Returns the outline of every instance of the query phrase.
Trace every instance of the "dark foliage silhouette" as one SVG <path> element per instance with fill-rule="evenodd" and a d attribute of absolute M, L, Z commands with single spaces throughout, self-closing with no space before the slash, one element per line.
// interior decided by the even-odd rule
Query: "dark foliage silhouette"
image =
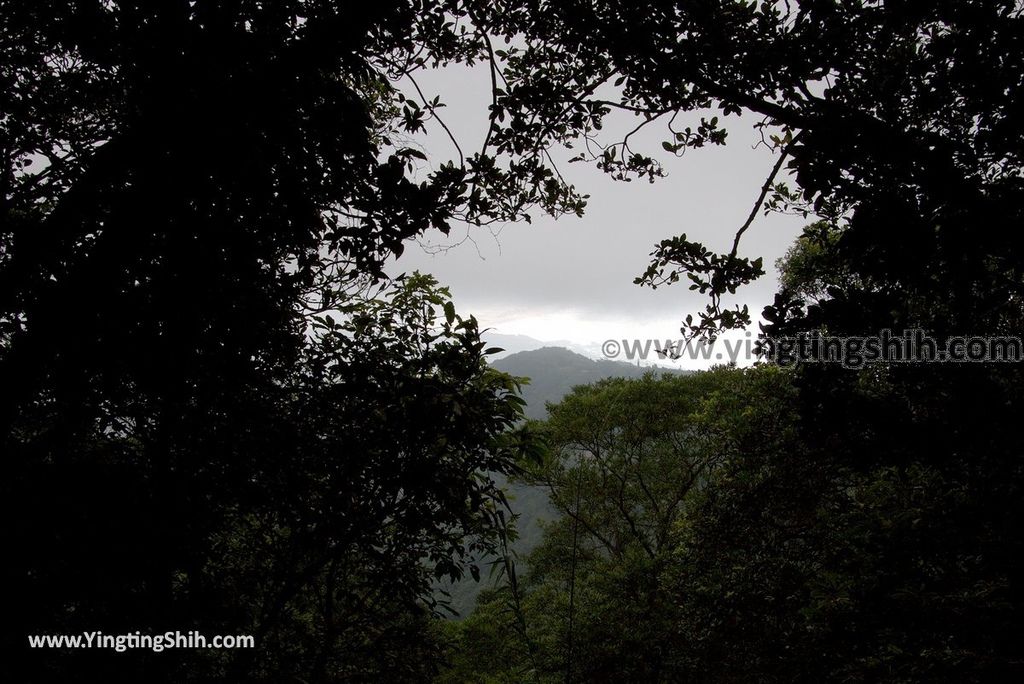
<path fill-rule="evenodd" d="M 1023 8 L 1009 0 L 744 2 L 396 2 L 351 4 L 318 0 L 162 2 L 0 0 L 0 186 L 0 443 L 3 455 L 5 659 L 12 681 L 423 680 L 434 670 L 439 643 L 429 616 L 431 577 L 479 575 L 477 561 L 504 547 L 504 499 L 489 474 L 510 474 L 534 431 L 510 432 L 523 415 L 514 380 L 488 368 L 474 319 L 458 317 L 448 294 L 427 276 L 384 279 L 383 264 L 424 230 L 527 219 L 533 206 L 555 215 L 582 212 L 586 202 L 552 161 L 551 148 L 565 144 L 619 180 L 662 176 L 657 157 L 725 143 L 734 114 L 751 114 L 777 161 L 723 254 L 679 234 L 657 245 L 640 285 L 684 283 L 708 296 L 707 310 L 684 321 L 684 334 L 710 336 L 751 322 L 732 297 L 765 270 L 760 259 L 741 255 L 742 238 L 762 211 L 794 212 L 809 219 L 806 233 L 784 264 L 781 292 L 764 313 L 766 334 L 862 335 L 916 327 L 936 336 L 1021 334 Z M 510 587 L 515 623 L 504 636 L 534 659 L 515 676 L 723 681 L 993 681 L 1019 679 L 1024 541 L 1020 368 L 1010 364 L 889 364 L 856 371 L 812 363 L 793 370 L 721 371 L 707 379 L 682 379 L 709 392 L 686 419 L 718 459 L 658 547 L 657 593 L 642 591 L 649 566 L 596 558 L 581 571 L 580 622 L 548 624 L 567 652 L 548 651 L 529 631 L 529 595 Z M 481 66 L 492 79 L 488 132 L 478 151 L 453 141 L 458 159 L 428 168 L 410 139 L 430 122 L 446 133 L 440 102 L 418 88 L 419 70 L 455 62 Z M 180 630 L 256 634 L 254 651 L 109 654 L 26 650 L 26 633 Z M 637 128 L 666 123 L 665 141 L 655 155 L 603 135 L 606 117 L 637 116 Z M 622 644 L 603 625 L 625 615 L 656 615 L 635 660 L 607 657 Z M 562 578 L 564 526 L 554 525 L 546 567 Z M 558 606 L 563 596 L 539 577 L 536 604 Z M 656 597 L 657 612 L 628 604 L 628 597 Z M 593 653 L 589 673 L 572 656 Z"/>
<path fill-rule="evenodd" d="M 908 3 L 867 0 L 851 2 L 537 3 L 479 11 L 478 20 L 513 42 L 494 52 L 505 79 L 497 97 L 499 145 L 528 150 L 567 140 L 583 150 L 578 156 L 622 180 L 663 175 L 656 156 L 726 143 L 732 115 L 751 114 L 777 160 L 747 219 L 726 242 L 733 248 L 721 254 L 682 235 L 663 240 L 638 283 L 655 287 L 680 281 L 709 296 L 707 310 L 684 321 L 683 334 L 711 336 L 749 322 L 749 312 L 729 299 L 764 270 L 760 259 L 741 256 L 742 237 L 762 210 L 798 213 L 811 221 L 775 302 L 764 311 L 766 334 L 868 335 L 917 328 L 936 336 L 1021 334 L 1021 139 L 1022 7 L 1008 0 Z M 754 434 L 709 493 L 706 506 L 688 526 L 675 592 L 684 612 L 672 637 L 675 666 L 697 681 L 880 679 L 892 681 L 999 680 L 1020 674 L 1021 546 L 1022 440 L 1014 418 L 1022 405 L 1018 364 L 887 364 L 856 371 L 811 363 L 796 370 L 792 393 L 780 395 L 796 432 L 774 448 Z M 664 125 L 667 139 L 656 154 L 638 148 L 634 136 L 610 140 L 602 123 L 618 115 L 635 115 L 637 128 Z"/>

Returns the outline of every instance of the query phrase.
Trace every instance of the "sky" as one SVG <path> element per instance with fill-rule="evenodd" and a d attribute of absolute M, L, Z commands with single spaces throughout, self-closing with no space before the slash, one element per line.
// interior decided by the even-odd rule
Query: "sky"
<path fill-rule="evenodd" d="M 645 181 L 619 182 L 585 163 L 559 164 L 563 175 L 590 197 L 585 216 L 554 219 L 535 211 L 532 224 L 514 223 L 497 228 L 458 226 L 447 237 L 436 231 L 410 246 L 389 269 L 392 274 L 417 270 L 434 274 L 441 283 L 450 287 L 458 312 L 475 315 L 482 325 L 502 334 L 521 335 L 576 348 L 599 358 L 604 340 L 678 339 L 680 322 L 687 314 L 702 311 L 707 301 L 702 295 L 689 291 L 684 283 L 653 290 L 633 284 L 633 279 L 646 269 L 652 249 L 660 240 L 684 233 L 716 252 L 729 252 L 736 231 L 748 215 L 776 158 L 764 145 L 754 149 L 760 138 L 752 126 L 756 119 L 732 117 L 723 120 L 729 130 L 728 145 L 688 151 L 678 160 L 661 151 L 662 129 L 652 124 L 650 134 L 637 138 L 638 145 L 664 161 L 668 175 L 652 184 Z M 486 130 L 486 106 L 489 101 L 489 77 L 486 71 L 461 66 L 424 73 L 416 80 L 429 99 L 436 93 L 447 106 L 440 113 L 464 150 L 478 149 Z M 740 245 L 740 256 L 763 257 L 768 275 L 739 291 L 733 303 L 747 304 L 756 317 L 778 289 L 774 263 L 796 238 L 805 222 L 801 217 L 759 214 Z M 457 155 L 450 141 L 434 123 L 420 142 L 429 158 L 424 173 Z M 612 130 L 634 126 L 637 120 L 627 115 L 609 123 Z"/>

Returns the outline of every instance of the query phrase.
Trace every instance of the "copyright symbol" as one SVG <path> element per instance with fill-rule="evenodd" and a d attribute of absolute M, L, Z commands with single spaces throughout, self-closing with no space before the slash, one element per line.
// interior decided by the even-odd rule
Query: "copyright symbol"
<path fill-rule="evenodd" d="M 617 358 L 619 356 L 621 349 L 620 345 L 616 340 L 608 339 L 602 345 L 602 352 L 605 357 L 611 359 Z"/>

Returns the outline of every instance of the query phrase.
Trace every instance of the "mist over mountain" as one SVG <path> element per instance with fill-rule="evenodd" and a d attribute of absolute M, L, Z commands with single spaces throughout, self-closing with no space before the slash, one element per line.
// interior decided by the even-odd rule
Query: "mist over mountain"
<path fill-rule="evenodd" d="M 488 360 L 492 363 L 496 360 L 504 358 L 516 353 L 538 349 L 548 345 L 549 343 L 524 335 L 498 333 L 488 329 L 481 334 L 481 339 L 490 347 L 499 347 L 502 351 L 489 356 Z"/>
<path fill-rule="evenodd" d="M 488 357 L 491 363 L 521 352 L 532 351 L 547 347 L 554 347 L 561 348 L 585 355 L 588 351 L 583 347 L 567 340 L 544 341 L 523 334 L 507 334 L 485 329 L 481 334 L 481 339 L 490 347 L 496 347 L 503 350 Z"/>

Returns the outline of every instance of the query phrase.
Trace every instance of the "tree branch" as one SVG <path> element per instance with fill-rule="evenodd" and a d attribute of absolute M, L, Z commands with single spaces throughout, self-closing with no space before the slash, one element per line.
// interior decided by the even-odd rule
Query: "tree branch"
<path fill-rule="evenodd" d="M 739 229 L 735 235 L 733 245 L 729 256 L 734 258 L 737 254 L 740 241 L 743 235 L 749 228 L 752 224 L 766 197 L 770 189 L 774 186 L 774 182 L 795 143 L 801 136 L 802 132 L 795 135 L 784 148 L 761 189 L 760 193 L 749 215 L 744 223 Z"/>

